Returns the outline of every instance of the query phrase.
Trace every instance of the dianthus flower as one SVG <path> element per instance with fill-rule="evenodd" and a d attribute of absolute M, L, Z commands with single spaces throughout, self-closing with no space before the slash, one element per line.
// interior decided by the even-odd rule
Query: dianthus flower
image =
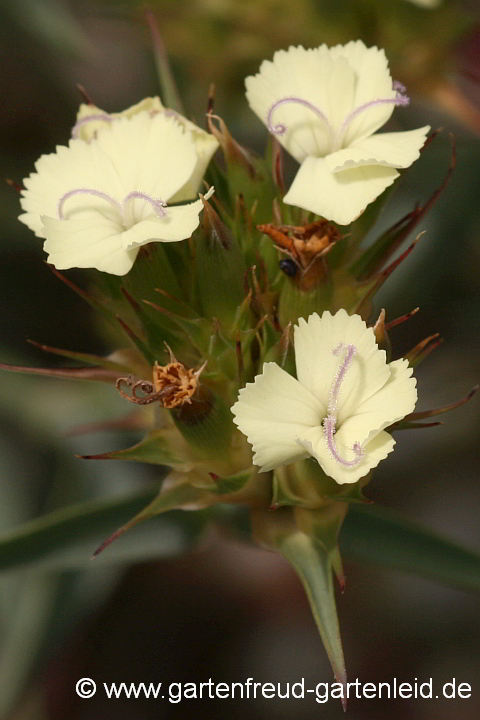
<path fill-rule="evenodd" d="M 297 380 L 275 363 L 265 363 L 262 374 L 240 391 L 238 400 L 232 408 L 237 426 L 246 435 L 254 450 L 253 462 L 264 472 L 311 456 L 318 461 L 324 472 L 339 484 L 354 483 L 370 471 L 394 449 L 395 441 L 385 429 L 412 411 L 417 400 L 416 383 L 406 359 L 386 363 L 386 352 L 378 348 L 373 330 L 357 315 L 348 315 L 345 310 L 339 310 L 334 316 L 325 311 L 321 317 L 315 313 L 295 327 L 295 352 Z"/>
<path fill-rule="evenodd" d="M 81 104 L 77 116 L 77 120 L 72 130 L 72 137 L 90 141 L 95 138 L 98 132 L 112 126 L 118 120 L 124 117 L 133 117 L 141 112 L 148 112 L 151 117 L 161 113 L 167 116 L 173 116 L 184 129 L 191 134 L 197 156 L 197 164 L 192 174 L 185 185 L 170 199 L 171 203 L 194 199 L 199 191 L 203 177 L 210 161 L 219 146 L 217 139 L 211 134 L 207 132 L 175 111 L 164 107 L 158 96 L 147 98 L 119 113 L 108 114 L 103 110 L 93 105 Z"/>
<path fill-rule="evenodd" d="M 294 47 L 276 52 L 272 61 L 263 61 L 258 74 L 246 78 L 247 98 L 252 109 L 283 146 L 302 165 L 283 201 L 310 211 L 342 225 L 349 224 L 399 176 L 397 169 L 408 167 L 418 158 L 430 126 L 410 131 L 376 134 L 377 130 L 388 121 L 395 107 L 408 105 L 409 101 L 402 84 L 392 81 L 384 51 L 375 47 L 367 48 L 361 40 L 346 44 L 329 48 L 325 45 L 312 49 Z"/>
<path fill-rule="evenodd" d="M 144 110 L 103 124 L 103 129 L 96 129 L 90 141 L 73 137 L 68 147 L 58 146 L 55 153 L 41 156 L 35 165 L 36 172 L 25 179 L 21 202 L 24 213 L 18 218 L 34 231 L 37 236 L 45 238 L 44 249 L 48 254 L 48 261 L 59 269 L 78 268 L 93 268 L 116 275 L 125 275 L 131 268 L 141 246 L 154 241 L 167 242 L 178 241 L 188 238 L 197 227 L 203 204 L 201 200 L 173 207 L 166 205 L 183 190 L 197 171 L 198 157 L 194 137 L 173 116 Z"/>

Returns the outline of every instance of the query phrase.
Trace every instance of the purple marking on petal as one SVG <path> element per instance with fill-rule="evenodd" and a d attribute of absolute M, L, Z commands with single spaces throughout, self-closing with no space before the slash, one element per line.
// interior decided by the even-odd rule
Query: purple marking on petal
<path fill-rule="evenodd" d="M 166 207 L 166 203 L 160 199 L 156 199 L 145 193 L 138 191 L 132 191 L 124 198 L 123 203 L 123 209 L 130 200 L 137 199 L 142 199 L 148 202 L 154 209 L 157 217 L 163 217 L 167 214 L 164 209 Z"/>
<path fill-rule="evenodd" d="M 339 453 L 334 438 L 336 426 L 336 419 L 335 415 L 329 415 L 324 419 L 324 434 L 327 445 L 332 456 L 336 462 L 346 467 L 354 467 L 361 461 L 364 455 L 364 450 L 358 442 L 354 443 L 352 449 L 355 454 L 355 458 L 349 461 L 344 459 Z"/>
<path fill-rule="evenodd" d="M 73 127 L 71 132 L 72 138 L 78 138 L 78 129 L 82 126 L 92 121 L 103 121 L 109 123 L 113 122 L 114 118 L 105 113 L 99 113 L 86 116 L 78 121 Z"/>
<path fill-rule="evenodd" d="M 355 442 L 352 448 L 355 455 L 355 459 L 348 461 L 341 457 L 336 446 L 334 435 L 335 435 L 337 419 L 336 415 L 338 398 L 341 385 L 356 353 L 356 347 L 353 345 L 346 345 L 340 342 L 332 352 L 337 357 L 343 349 L 347 351 L 344 359 L 336 374 L 334 381 L 329 394 L 329 400 L 327 410 L 327 415 L 324 419 L 323 423 L 324 435 L 327 446 L 334 460 L 339 463 L 347 467 L 354 467 L 360 462 L 364 455 L 364 450 L 360 443 Z"/>
<path fill-rule="evenodd" d="M 342 124 L 337 132 L 335 137 L 334 148 L 336 149 L 340 149 L 345 133 L 349 125 L 357 116 L 374 107 L 391 104 L 398 106 L 407 106 L 410 102 L 410 98 L 397 91 L 397 97 L 376 99 L 357 107 L 343 120 Z"/>
<path fill-rule="evenodd" d="M 114 205 L 122 214 L 123 212 L 122 205 L 108 194 L 95 189 L 81 188 L 76 188 L 65 193 L 58 201 L 57 210 L 59 219 L 64 220 L 63 207 L 65 202 L 71 197 L 81 194 L 91 195 L 107 201 Z"/>
<path fill-rule="evenodd" d="M 141 199 L 147 201 L 155 210 L 157 217 L 163 217 L 167 214 L 164 209 L 167 206 L 165 202 L 160 199 L 156 199 L 145 193 L 138 191 L 132 191 L 123 199 L 122 203 L 119 202 L 105 192 L 99 190 L 87 188 L 76 188 L 67 192 L 59 199 L 57 207 L 58 215 L 61 220 L 65 219 L 63 212 L 63 208 L 66 201 L 71 197 L 82 194 L 91 195 L 100 198 L 109 202 L 119 210 L 123 218 L 125 206 L 130 200 L 137 199 Z"/>
<path fill-rule="evenodd" d="M 332 352 L 336 357 L 345 348 L 347 351 L 345 358 L 337 373 L 329 395 L 329 401 L 327 410 L 329 415 L 336 413 L 337 406 L 337 402 L 341 384 L 345 377 L 347 371 L 356 353 L 356 349 L 354 345 L 346 345 L 340 342 L 337 347 Z"/>
<path fill-rule="evenodd" d="M 316 114 L 319 118 L 325 122 L 332 136 L 333 134 L 333 129 L 326 115 L 317 107 L 308 101 L 297 97 L 285 97 L 275 102 L 270 108 L 267 115 L 267 126 L 269 131 L 274 135 L 283 135 L 288 128 L 283 124 L 272 125 L 272 117 L 275 110 L 282 105 L 290 103 L 294 103 L 299 104 L 307 108 Z"/>

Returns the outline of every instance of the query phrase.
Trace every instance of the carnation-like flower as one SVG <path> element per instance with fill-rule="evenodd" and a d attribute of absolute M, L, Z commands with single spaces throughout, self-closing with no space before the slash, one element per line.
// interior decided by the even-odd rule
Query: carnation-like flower
<path fill-rule="evenodd" d="M 187 239 L 197 227 L 203 204 L 201 199 L 185 205 L 171 206 L 167 205 L 190 181 L 197 171 L 198 157 L 194 137 L 174 118 L 162 113 L 152 114 L 148 111 L 141 111 L 130 117 L 120 117 L 103 129 L 98 129 L 90 142 L 77 138 L 71 140 L 68 147 L 58 146 L 55 153 L 41 156 L 35 165 L 36 172 L 25 179 L 21 202 L 24 213 L 18 217 L 40 237 L 46 238 L 43 249 L 48 253 L 48 261 L 59 269 L 78 268 L 94 268 L 116 275 L 124 275 L 130 270 L 141 246 L 154 241 L 169 242 Z"/>
<path fill-rule="evenodd" d="M 352 42 L 330 48 L 325 45 L 312 49 L 294 47 L 276 52 L 272 61 L 263 61 L 259 74 L 246 78 L 247 98 L 252 109 L 284 147 L 301 165 L 284 201 L 310 211 L 342 225 L 349 224 L 399 176 L 397 168 L 407 168 L 418 158 L 430 126 L 410 131 L 376 134 L 377 130 L 388 121 L 395 107 L 408 105 L 409 100 L 402 85 L 392 81 L 384 51 L 375 47 L 367 48 L 361 40 Z"/>
<path fill-rule="evenodd" d="M 339 484 L 354 483 L 370 471 L 393 450 L 396 441 L 384 429 L 413 411 L 417 399 L 416 382 L 406 359 L 386 363 L 386 352 L 378 348 L 373 330 L 357 315 L 349 316 L 345 310 L 339 310 L 335 315 L 325 312 L 321 317 L 315 313 L 295 327 L 295 351 L 297 380 L 273 362 L 264 364 L 262 374 L 240 391 L 238 400 L 232 408 L 236 423 L 254 448 L 253 462 L 264 472 L 311 456 L 317 460 L 324 472 Z"/>
<path fill-rule="evenodd" d="M 77 116 L 77 120 L 72 130 L 72 137 L 89 141 L 96 137 L 99 131 L 110 127 L 119 119 L 125 117 L 131 118 L 141 112 L 149 112 L 152 117 L 160 113 L 169 116 L 174 116 L 184 129 L 190 132 L 194 141 L 197 158 L 197 163 L 194 171 L 184 186 L 171 198 L 171 202 L 179 202 L 194 199 L 201 186 L 202 180 L 209 163 L 219 146 L 217 139 L 211 134 L 196 125 L 175 111 L 164 107 L 159 97 L 149 97 L 119 113 L 109 114 L 94 105 L 81 104 Z"/>

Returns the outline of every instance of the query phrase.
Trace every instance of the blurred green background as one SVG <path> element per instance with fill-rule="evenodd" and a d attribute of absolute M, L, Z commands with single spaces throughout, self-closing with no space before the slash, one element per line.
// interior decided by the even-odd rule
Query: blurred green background
<path fill-rule="evenodd" d="M 203 514 L 177 513 L 133 530 L 92 564 L 88 558 L 102 537 L 90 536 L 33 564 L 0 575 L 0 716 L 14 720 L 140 720 L 159 717 L 234 718 L 341 718 L 341 705 L 334 701 L 319 707 L 313 700 L 187 701 L 177 706 L 158 700 L 107 700 L 103 693 L 83 702 L 75 695 L 75 682 L 82 676 L 105 682 L 241 681 L 249 676 L 261 682 L 330 681 L 331 672 L 298 580 L 280 557 L 241 543 L 227 532 L 228 516 L 219 530 L 203 530 Z M 445 130 L 400 182 L 382 222 L 389 225 L 426 198 L 442 180 L 450 159 L 449 131 L 457 137 L 458 166 L 450 185 L 420 229 L 427 231 L 426 237 L 376 300 L 391 319 L 420 305 L 420 313 L 391 336 L 398 355 L 432 332 L 440 332 L 446 341 L 419 370 L 419 410 L 447 403 L 466 393 L 480 378 L 480 14 L 477 0 L 445 0 L 432 9 L 407 0 L 160 0 L 149 3 L 157 18 L 189 116 L 202 124 L 210 82 L 217 83 L 216 109 L 238 139 L 262 152 L 266 130 L 245 104 L 243 81 L 277 49 L 293 44 L 343 43 L 357 38 L 386 48 L 394 77 L 406 84 L 413 99 L 409 109 L 396 112 L 391 128 L 413 128 L 427 123 Z M 0 177 L 22 181 L 39 155 L 67 142 L 80 98 L 75 83 L 81 83 L 99 107 L 116 112 L 159 90 L 143 4 L 132 0 L 0 0 Z M 469 682 L 474 690 L 470 700 L 351 700 L 347 714 L 354 720 L 394 717 L 421 720 L 477 719 L 480 700 L 479 597 L 382 568 L 347 563 L 347 593 L 338 600 L 349 677 L 367 682 L 428 680 Z M 127 446 L 137 436 L 112 430 L 98 434 L 74 432 L 78 426 L 123 418 L 129 410 L 109 386 L 4 374 L 0 386 L 0 531 L 5 534 L 23 522 L 75 502 L 90 502 L 100 512 L 98 500 L 149 493 L 157 475 L 152 468 L 128 463 L 85 461 L 73 457 Z M 474 401 L 447 417 L 446 426 L 397 436 L 397 452 L 377 470 L 367 495 L 474 549 L 480 549 L 479 403 Z M 26 338 L 83 352 L 111 351 L 88 307 L 54 277 L 45 264 L 40 242 L 17 219 L 19 207 L 17 192 L 2 182 L 0 249 L 0 361 L 41 366 L 63 364 L 25 342 Z"/>

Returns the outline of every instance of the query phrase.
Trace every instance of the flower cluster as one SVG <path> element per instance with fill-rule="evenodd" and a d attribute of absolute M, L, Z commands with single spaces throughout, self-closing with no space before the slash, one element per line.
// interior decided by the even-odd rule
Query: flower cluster
<path fill-rule="evenodd" d="M 35 172 L 25 180 L 20 220 L 44 238 L 49 261 L 59 270 L 74 267 L 93 268 L 118 276 L 129 274 L 141 246 L 154 242 L 170 242 L 188 239 L 199 225 L 199 214 L 213 191 L 213 186 L 202 200 L 193 200 L 219 143 L 215 136 L 206 132 L 154 98 L 148 98 L 122 112 L 110 114 L 91 104 L 81 104 L 69 145 L 38 159 Z M 377 133 L 396 109 L 410 103 L 403 85 L 392 81 L 384 51 L 358 41 L 329 48 L 325 45 L 309 50 L 299 46 L 276 52 L 272 62 L 265 60 L 256 76 L 246 78 L 247 100 L 270 132 L 302 166 L 282 201 L 322 216 L 304 228 L 284 228 L 292 237 L 271 224 L 259 226 L 291 260 L 280 260 L 280 268 L 292 278 L 299 268 L 304 277 L 314 274 L 314 284 L 325 256 L 342 237 L 329 221 L 348 225 L 399 176 L 398 169 L 406 168 L 417 159 L 430 127 L 405 132 Z M 254 448 L 253 462 L 263 473 L 306 458 L 314 457 L 326 475 L 340 484 L 353 484 L 363 477 L 393 450 L 394 440 L 384 429 L 413 411 L 416 400 L 415 382 L 407 360 L 390 362 L 362 318 L 341 309 L 333 316 L 328 312 L 298 318 L 294 340 L 297 380 L 275 362 L 270 362 L 241 390 L 232 410 L 236 424 Z M 196 396 L 198 375 L 175 360 L 161 371 L 155 361 L 153 381 L 118 378 L 117 387 L 125 397 L 143 405 L 158 400 L 171 409 Z M 127 380 L 133 395 L 126 395 L 120 388 Z M 175 393 L 175 402 L 169 400 L 168 392 Z"/>
<path fill-rule="evenodd" d="M 101 545 L 96 554 L 138 522 L 172 509 L 197 509 L 234 504 L 248 507 L 254 540 L 282 553 L 300 574 L 337 678 L 346 678 L 332 583 L 333 572 L 343 582 L 338 537 L 350 503 L 364 502 L 362 491 L 375 467 L 394 450 L 393 431 L 436 424 L 418 422 L 463 404 L 470 396 L 448 407 L 414 413 L 417 395 L 413 369 L 439 344 L 435 335 L 419 343 L 403 358 L 394 357 L 389 332 L 415 312 L 386 323 L 384 310 L 373 327 L 369 327 L 375 293 L 416 246 L 401 247 L 447 184 L 454 165 L 430 199 L 375 237 L 375 217 L 381 201 L 357 223 L 353 222 L 418 158 L 430 127 L 398 132 L 378 132 L 397 109 L 409 105 L 405 87 L 391 77 L 384 51 L 357 41 L 341 46 L 281 50 L 246 82 L 248 103 L 270 132 L 271 142 L 264 159 L 238 144 L 209 101 L 208 133 L 156 98 L 148 98 L 121 113 L 110 114 L 92 104 L 81 104 L 69 144 L 39 158 L 22 191 L 20 219 L 40 238 L 56 275 L 98 310 L 126 345 L 106 358 L 41 346 L 45 350 L 94 366 L 34 370 L 46 374 L 108 382 L 136 408 L 151 431 L 135 446 L 94 457 L 149 462 L 169 471 L 156 498 Z M 285 193 L 283 150 L 301 165 Z M 85 287 L 79 288 L 59 271 L 84 267 Z M 223 152 L 223 164 L 211 160 L 218 148 Z M 28 372 L 26 367 L 0 365 L 9 370 Z M 370 230 L 372 239 L 367 248 L 362 241 Z"/>

